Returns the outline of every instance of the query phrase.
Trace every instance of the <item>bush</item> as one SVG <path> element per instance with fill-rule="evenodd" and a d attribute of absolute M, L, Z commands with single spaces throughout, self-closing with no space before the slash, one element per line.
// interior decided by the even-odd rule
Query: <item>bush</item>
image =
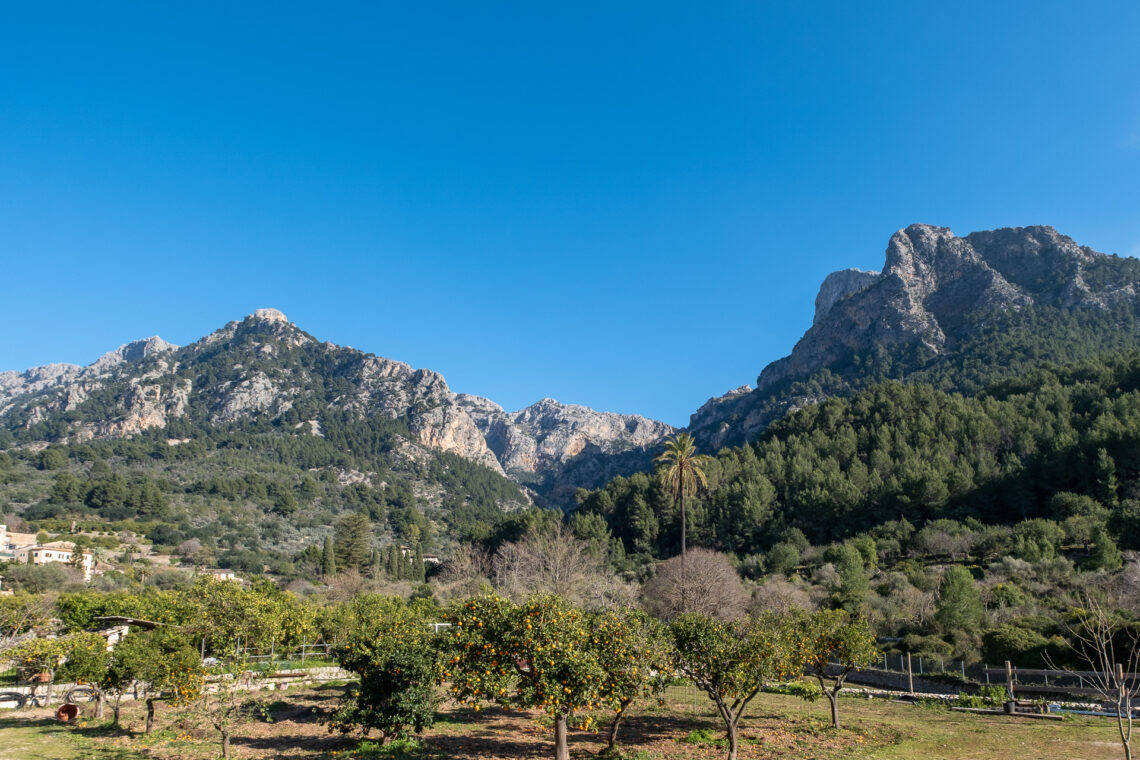
<path fill-rule="evenodd" d="M 797 680 L 768 686 L 764 690 L 765 692 L 795 696 L 810 702 L 814 702 L 824 694 L 817 683 L 806 681 Z"/>
<path fill-rule="evenodd" d="M 358 728 L 366 734 L 373 730 L 379 731 L 386 739 L 408 739 L 409 728 L 418 733 L 433 724 L 441 695 L 435 684 L 437 676 L 437 652 L 427 620 L 408 607 L 400 607 L 364 628 L 338 651 L 341 667 L 359 674 L 360 682 L 351 688 L 344 703 L 333 715 L 328 728 L 348 732 Z"/>
<path fill-rule="evenodd" d="M 1049 642 L 1043 635 L 1031 629 L 1013 625 L 1004 625 L 983 634 L 983 657 L 986 662 L 996 664 L 1008 661 L 1019 667 L 1031 667 L 1044 666 L 1043 657 Z"/>

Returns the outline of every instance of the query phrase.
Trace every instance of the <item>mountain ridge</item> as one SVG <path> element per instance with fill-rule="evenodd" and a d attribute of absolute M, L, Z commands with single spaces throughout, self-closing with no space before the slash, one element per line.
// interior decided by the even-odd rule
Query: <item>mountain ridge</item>
<path fill-rule="evenodd" d="M 1115 349 L 1139 344 L 1135 319 L 1140 289 L 1140 261 L 1100 253 L 1044 225 L 978 231 L 959 238 L 949 228 L 915 223 L 894 233 L 888 242 L 882 271 L 840 270 L 825 277 L 816 298 L 813 322 L 789 354 L 764 366 L 754 387 L 746 386 L 712 398 L 693 414 L 688 427 L 705 447 L 714 448 L 756 438 L 773 421 L 798 406 L 861 387 L 869 380 L 935 377 L 950 386 L 975 387 L 987 368 L 952 367 L 972 350 L 982 352 L 980 336 L 991 330 L 1028 337 L 1023 345 L 1008 345 L 1008 356 L 1022 369 L 1039 359 L 1075 360 L 1095 353 L 1102 344 Z M 1059 354 L 1055 357 L 1035 357 L 1034 337 L 1022 322 L 1071 319 L 1082 334 L 1049 336 Z M 1096 336 L 1094 326 L 1126 330 L 1126 339 Z"/>
<path fill-rule="evenodd" d="M 453 392 L 441 374 L 349 347 L 322 342 L 297 327 L 278 309 L 259 309 L 242 320 L 235 320 L 182 348 L 156 337 L 127 343 L 84 367 L 62 363 L 0 373 L 0 420 L 10 429 L 32 430 L 41 423 L 67 418 L 65 429 L 56 428 L 47 440 L 86 440 L 135 435 L 190 415 L 216 426 L 266 414 L 280 418 L 324 393 L 323 403 L 364 416 L 374 414 L 407 419 L 412 441 L 427 449 L 453 453 L 480 464 L 501 475 L 513 473 L 516 481 L 532 489 L 558 481 L 560 467 L 589 446 L 606 453 L 650 447 L 674 430 L 670 426 L 640 416 L 603 412 L 546 398 L 511 413 L 489 399 Z M 245 340 L 245 359 L 202 375 L 191 368 Z M 297 349 L 315 354 L 287 373 L 273 366 L 273 360 Z M 92 394 L 111 392 L 102 418 L 82 414 Z M 310 414 L 289 424 L 320 435 L 319 421 Z M 331 373 L 335 390 L 314 381 L 308 374 Z M 191 395 L 212 396 L 203 409 L 192 409 Z"/>

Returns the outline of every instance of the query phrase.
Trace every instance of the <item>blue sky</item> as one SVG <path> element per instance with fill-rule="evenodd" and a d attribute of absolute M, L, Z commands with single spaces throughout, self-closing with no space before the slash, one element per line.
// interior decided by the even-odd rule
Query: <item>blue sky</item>
<path fill-rule="evenodd" d="M 154 334 L 184 344 L 260 307 L 277 307 L 315 336 L 441 371 L 454 389 L 485 395 L 513 410 L 544 396 L 681 423 L 707 398 L 753 380 L 766 363 L 787 353 L 809 324 L 817 285 L 830 270 L 851 266 L 879 268 L 890 233 L 914 221 L 946 225 L 958 231 L 1046 223 L 1099 250 L 1140 256 L 1140 3 L 1069 3 L 669 3 L 195 3 L 178 9 L 161 4 L 6 4 L 0 11 L 0 257 L 4 306 L 0 370 L 58 361 L 86 363 L 125 341 Z"/>

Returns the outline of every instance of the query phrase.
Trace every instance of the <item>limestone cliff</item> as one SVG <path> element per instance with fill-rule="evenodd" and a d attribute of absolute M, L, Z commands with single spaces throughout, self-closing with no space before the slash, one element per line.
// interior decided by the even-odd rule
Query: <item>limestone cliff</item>
<path fill-rule="evenodd" d="M 59 436 L 61 420 L 70 440 L 131 436 L 185 418 L 189 423 L 223 429 L 251 420 L 276 420 L 299 434 L 323 435 L 319 415 L 333 409 L 356 418 L 381 417 L 406 425 L 407 440 L 399 449 L 420 462 L 429 451 L 449 452 L 478 463 L 498 473 L 508 473 L 531 488 L 559 481 L 563 493 L 571 493 L 578 483 L 558 480 L 566 465 L 594 455 L 607 456 L 654 446 L 673 429 L 643 417 L 598 412 L 545 399 L 521 411 L 508 413 L 489 400 L 453 392 L 441 374 L 331 343 L 322 343 L 293 324 L 277 309 L 260 309 L 181 349 L 156 337 L 124 345 L 85 367 L 63 364 L 0 374 L 0 423 L 27 438 Z"/>
<path fill-rule="evenodd" d="M 1098 253 L 1045 226 L 997 229 L 958 237 L 945 227 L 915 224 L 895 233 L 888 243 L 882 273 L 848 269 L 827 276 L 816 298 L 815 320 L 788 356 L 768 364 L 758 376 L 756 390 L 712 399 L 693 415 L 689 427 L 705 446 L 714 447 L 757 437 L 770 422 L 795 407 L 884 376 L 905 379 L 961 359 L 965 347 L 976 347 L 988 331 L 1013 330 L 1010 315 L 1026 310 L 1056 321 L 1056 314 L 1070 314 L 1078 328 L 1068 336 L 1063 328 L 1048 338 L 1066 357 L 1096 352 L 1099 340 L 1088 336 L 1101 316 L 1123 308 L 1130 315 L 1137 307 L 1140 270 L 1136 261 Z M 1013 361 L 1035 360 L 1033 341 L 1016 338 L 1004 349 Z M 953 382 L 983 373 L 962 364 L 961 371 L 944 374 Z M 1016 328 L 1026 333 L 1036 329 L 1031 325 Z M 1126 345 L 1137 336 L 1123 337 Z"/>

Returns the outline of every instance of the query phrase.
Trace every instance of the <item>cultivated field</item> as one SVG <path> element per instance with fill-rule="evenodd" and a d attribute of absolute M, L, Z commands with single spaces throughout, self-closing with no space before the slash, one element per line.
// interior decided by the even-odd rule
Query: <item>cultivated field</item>
<path fill-rule="evenodd" d="M 1004 760 L 1008 758 L 1086 760 L 1123 757 L 1112 720 L 1077 717 L 1055 722 L 959 713 L 940 708 L 849 698 L 840 703 L 846 728 L 837 732 L 828 728 L 825 703 L 810 704 L 789 695 L 760 694 L 742 724 L 741 759 L 898 758 Z M 378 742 L 330 734 L 321 719 L 340 698 L 342 685 L 281 691 L 268 705 L 271 721 L 257 720 L 239 727 L 233 744 L 234 757 L 247 759 L 294 758 L 298 760 L 391 758 L 536 759 L 553 757 L 551 728 L 540 714 L 486 709 L 480 712 L 445 706 L 435 727 L 414 742 L 380 749 Z M 143 705 L 131 703 L 124 708 L 124 730 L 119 731 L 83 718 L 73 727 L 50 720 L 48 708 L 8 712 L 0 717 L 0 760 L 56 760 L 91 757 L 96 760 L 201 759 L 221 756 L 216 736 L 191 715 L 162 705 L 159 711 L 159 727 L 150 738 L 143 736 Z M 685 687 L 670 688 L 665 704 L 639 710 L 622 729 L 626 757 L 642 760 L 714 759 L 724 756 L 721 725 L 706 698 Z M 605 748 L 605 733 L 571 732 L 571 757 L 593 757 Z"/>

